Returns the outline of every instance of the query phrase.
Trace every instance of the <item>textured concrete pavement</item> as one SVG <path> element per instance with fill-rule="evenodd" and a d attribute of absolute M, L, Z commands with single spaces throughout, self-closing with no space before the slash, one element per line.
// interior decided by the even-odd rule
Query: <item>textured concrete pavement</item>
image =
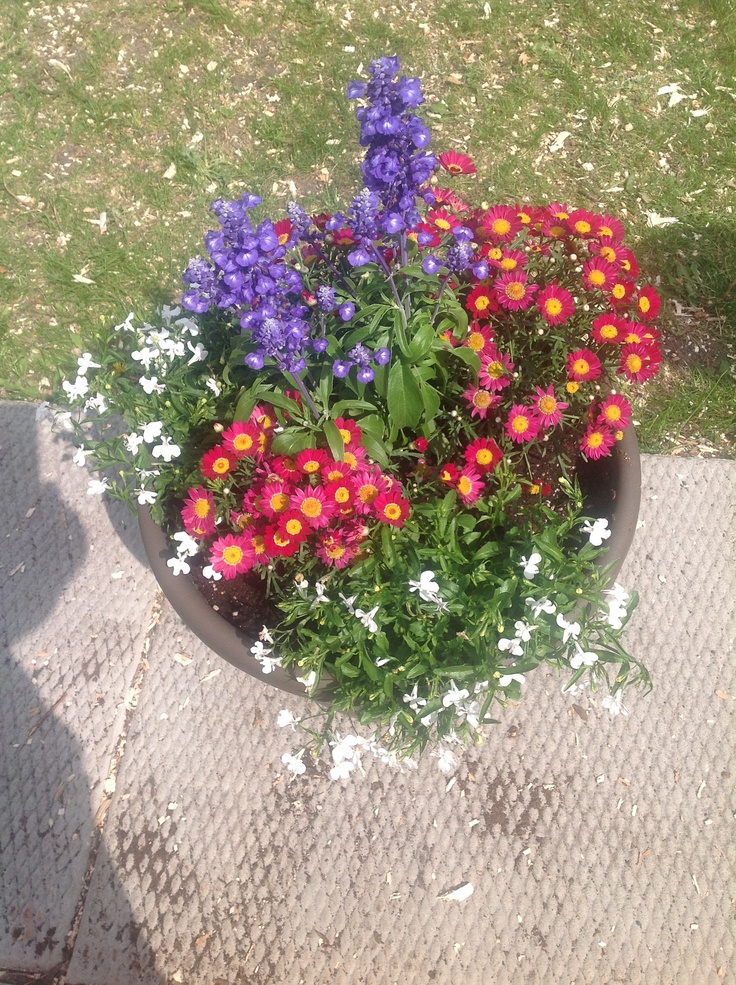
<path fill-rule="evenodd" d="M 619 580 L 643 596 L 627 640 L 653 671 L 654 693 L 628 697 L 629 716 L 610 717 L 596 696 L 564 698 L 554 673 L 528 678 L 524 702 L 511 708 L 483 745 L 469 752 L 451 788 L 428 756 L 416 771 L 397 774 L 366 760 L 366 773 L 341 784 L 316 774 L 289 780 L 280 755 L 297 747 L 298 734 L 274 725 L 281 707 L 305 715 L 308 703 L 247 677 L 206 651 L 160 598 L 144 561 L 136 526 L 125 510 L 85 494 L 88 475 L 70 463 L 73 447 L 25 404 L 0 404 L 0 484 L 6 519 L 0 554 L 0 958 L 0 983 L 44 975 L 76 985 L 252 985 L 338 982 L 387 983 L 700 985 L 736 982 L 733 928 L 734 873 L 734 638 L 736 634 L 736 462 L 645 457 L 640 531 Z M 444 891 L 468 881 L 475 893 L 462 903 L 438 898 Z"/>

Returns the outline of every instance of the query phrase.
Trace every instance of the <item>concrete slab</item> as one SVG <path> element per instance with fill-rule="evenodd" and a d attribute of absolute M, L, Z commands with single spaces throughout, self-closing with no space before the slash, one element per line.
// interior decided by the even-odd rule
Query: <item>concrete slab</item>
<path fill-rule="evenodd" d="M 85 495 L 86 475 L 64 464 L 70 453 L 24 405 L 0 404 L 0 487 L 11 516 L 0 559 L 2 654 L 0 697 L 0 857 L 2 861 L 0 968 L 29 972 L 53 969 L 67 985 L 232 985 L 401 982 L 519 983 L 574 982 L 686 985 L 736 981 L 732 924 L 734 704 L 733 643 L 736 632 L 736 463 L 645 457 L 641 529 L 620 580 L 643 595 L 627 641 L 654 673 L 654 694 L 628 699 L 629 715 L 611 718 L 594 695 L 566 700 L 553 673 L 528 678 L 525 701 L 509 710 L 502 725 L 468 755 L 451 788 L 430 756 L 415 771 L 396 775 L 377 762 L 343 785 L 313 774 L 291 780 L 282 774 L 281 753 L 298 747 L 298 734 L 274 725 L 281 707 L 303 716 L 310 705 L 247 677 L 208 653 L 165 604 L 158 618 L 155 587 L 140 561 L 137 534 L 122 514 Z M 469 880 L 476 890 L 464 903 L 439 899 L 441 892 Z"/>

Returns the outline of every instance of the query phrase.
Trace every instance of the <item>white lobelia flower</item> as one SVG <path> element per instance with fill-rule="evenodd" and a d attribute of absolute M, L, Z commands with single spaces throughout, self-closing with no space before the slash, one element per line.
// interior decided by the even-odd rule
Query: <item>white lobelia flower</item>
<path fill-rule="evenodd" d="M 316 596 L 312 604 L 311 608 L 314 608 L 319 605 L 329 603 L 330 599 L 326 594 L 325 586 L 318 581 L 315 585 L 315 590 Z"/>
<path fill-rule="evenodd" d="M 200 547 L 199 542 L 186 532 L 179 532 L 173 535 L 173 539 L 177 541 L 177 551 L 180 556 L 185 556 L 190 557 L 199 553 Z"/>
<path fill-rule="evenodd" d="M 519 638 L 515 637 L 513 639 L 503 638 L 499 639 L 497 646 L 499 650 L 504 652 L 508 651 L 514 656 L 523 656 L 523 650 Z"/>
<path fill-rule="evenodd" d="M 295 579 L 295 586 L 300 595 L 305 596 L 310 584 L 308 580 L 302 576 L 299 580 Z"/>
<path fill-rule="evenodd" d="M 541 554 L 534 552 L 527 558 L 523 556 L 519 565 L 519 566 L 523 568 L 523 574 L 524 578 L 530 580 L 539 572 L 539 562 L 541 562 L 542 558 Z"/>
<path fill-rule="evenodd" d="M 191 342 L 187 342 L 187 347 L 193 354 L 187 363 L 190 365 L 196 362 L 205 360 L 209 354 L 208 350 L 204 347 L 202 343 L 198 343 L 193 346 Z"/>
<path fill-rule="evenodd" d="M 223 576 L 222 576 L 221 572 L 215 570 L 211 564 L 203 567 L 202 572 L 203 576 L 209 580 L 217 581 L 221 580 Z"/>
<path fill-rule="evenodd" d="M 510 674 L 501 676 L 498 682 L 499 687 L 504 688 L 508 687 L 511 683 L 515 681 L 522 685 L 525 680 L 525 676 L 522 674 L 515 673 L 517 674 Z"/>
<path fill-rule="evenodd" d="M 284 753 L 281 758 L 281 760 L 288 770 L 296 775 L 303 775 L 306 771 L 306 767 L 299 755 L 295 756 L 289 753 Z"/>
<path fill-rule="evenodd" d="M 138 382 L 148 396 L 154 393 L 160 394 L 166 390 L 165 385 L 158 382 L 157 376 L 154 376 L 149 379 L 144 376 L 141 376 Z"/>
<path fill-rule="evenodd" d="M 370 611 L 366 612 L 361 609 L 356 609 L 354 614 L 371 633 L 377 632 L 377 625 L 374 618 L 379 608 L 379 605 L 375 605 Z"/>
<path fill-rule="evenodd" d="M 130 312 L 124 321 L 118 325 L 114 326 L 114 331 L 135 331 L 132 325 L 132 321 L 134 317 L 134 313 Z"/>
<path fill-rule="evenodd" d="M 581 528 L 581 532 L 589 534 L 589 541 L 591 545 L 598 547 L 602 545 L 603 541 L 611 536 L 611 532 L 608 528 L 608 519 L 598 519 L 593 522 L 585 521 Z"/>
<path fill-rule="evenodd" d="M 171 558 L 167 560 L 167 564 L 172 570 L 174 575 L 187 574 L 190 572 L 190 565 L 185 561 L 183 557 L 179 556 L 180 557 Z"/>
<path fill-rule="evenodd" d="M 269 643 L 273 645 L 274 641 L 267 627 L 264 625 L 261 630 L 259 634 L 259 640 Z"/>
<path fill-rule="evenodd" d="M 272 648 L 266 648 L 261 640 L 255 642 L 250 651 L 258 660 L 262 660 L 266 656 L 272 652 Z"/>
<path fill-rule="evenodd" d="M 409 591 L 412 593 L 418 591 L 420 599 L 424 601 L 434 601 L 439 591 L 439 585 L 434 579 L 434 571 L 427 570 L 420 573 L 419 581 L 415 580 L 409 580 Z"/>
<path fill-rule="evenodd" d="M 89 383 L 83 375 L 78 375 L 73 383 L 66 381 L 62 382 L 62 387 L 67 394 L 70 403 L 79 398 L 86 395 L 89 390 Z"/>
<path fill-rule="evenodd" d="M 450 690 L 443 696 L 442 701 L 444 707 L 447 708 L 451 706 L 460 707 L 470 694 L 467 688 L 458 689 L 454 681 L 450 680 Z"/>
<path fill-rule="evenodd" d="M 293 727 L 299 720 L 287 709 L 281 709 L 277 717 L 277 726 L 281 728 L 291 726 Z"/>
<path fill-rule="evenodd" d="M 131 352 L 131 358 L 136 361 L 140 362 L 144 367 L 146 371 L 148 371 L 152 362 L 160 353 L 159 349 L 150 347 L 145 347 L 141 349 Z"/>
<path fill-rule="evenodd" d="M 92 361 L 92 356 L 90 352 L 84 352 L 81 357 L 78 358 L 78 375 L 84 376 L 90 368 L 101 368 L 100 364 L 98 364 Z"/>
<path fill-rule="evenodd" d="M 536 600 L 533 598 L 529 597 L 525 599 L 525 604 L 532 608 L 534 618 L 538 618 L 541 613 L 554 614 L 556 611 L 556 606 L 552 601 L 546 598 Z"/>
<path fill-rule="evenodd" d="M 557 625 L 563 630 L 563 644 L 567 643 L 571 636 L 576 640 L 580 634 L 580 625 L 576 622 L 568 622 L 562 613 L 558 613 L 556 621 Z"/>
<path fill-rule="evenodd" d="M 102 495 L 107 490 L 112 487 L 106 478 L 101 480 L 89 480 L 87 489 L 86 491 L 88 495 Z"/>
<path fill-rule="evenodd" d="M 515 637 L 522 642 L 528 642 L 531 637 L 531 631 L 537 628 L 528 624 L 522 620 L 515 621 Z"/>
<path fill-rule="evenodd" d="M 144 438 L 136 432 L 133 432 L 126 436 L 124 440 L 126 448 L 132 454 L 137 454 L 139 448 L 144 442 Z"/>
<path fill-rule="evenodd" d="M 98 413 L 103 414 L 107 411 L 107 401 L 103 394 L 98 393 L 93 397 L 89 398 L 84 404 L 84 408 L 96 410 Z"/>
<path fill-rule="evenodd" d="M 271 673 L 277 668 L 282 666 L 281 657 L 263 657 L 260 661 L 263 674 L 267 675 Z"/>
<path fill-rule="evenodd" d="M 602 707 L 608 710 L 612 716 L 616 716 L 620 714 L 625 716 L 629 713 L 627 708 L 622 704 L 623 692 L 619 690 L 614 694 L 603 698 L 602 703 Z"/>
<path fill-rule="evenodd" d="M 168 436 L 163 436 L 161 443 L 153 447 L 152 451 L 152 455 L 157 458 L 161 458 L 167 463 L 180 456 L 181 450 L 179 446 L 172 442 Z"/>
<path fill-rule="evenodd" d="M 598 655 L 591 651 L 584 651 L 578 642 L 575 644 L 577 652 L 570 660 L 570 666 L 576 670 L 583 666 L 589 667 L 594 665 L 598 660 Z"/>
<path fill-rule="evenodd" d="M 296 680 L 304 686 L 306 691 L 310 692 L 315 685 L 317 680 L 317 675 L 315 671 L 310 671 L 305 678 L 297 676 Z"/>
<path fill-rule="evenodd" d="M 136 490 L 137 496 L 137 502 L 141 505 L 151 505 L 156 502 L 157 496 L 158 494 L 152 490 L 140 489 Z"/>
<path fill-rule="evenodd" d="M 345 606 L 348 610 L 350 614 L 355 614 L 354 603 L 357 596 L 353 596 L 347 597 L 341 593 L 338 593 L 341 600 Z"/>
<path fill-rule="evenodd" d="M 143 426 L 143 441 L 148 444 L 152 443 L 162 434 L 163 426 L 162 422 L 158 421 L 149 422 Z"/>
<path fill-rule="evenodd" d="M 450 749 L 442 745 L 437 752 L 432 753 L 438 760 L 438 766 L 440 771 L 445 775 L 451 775 L 456 771 L 459 765 L 459 760 L 455 753 Z"/>
<path fill-rule="evenodd" d="M 83 445 L 77 447 L 76 451 L 72 459 L 73 463 L 82 468 L 86 463 L 86 459 L 92 452 L 91 450 L 85 449 Z"/>
<path fill-rule="evenodd" d="M 206 386 L 216 395 L 214 396 L 219 396 L 222 390 L 221 384 L 214 378 L 209 378 L 206 382 Z"/>
<path fill-rule="evenodd" d="M 403 701 L 408 704 L 412 711 L 417 712 L 422 707 L 426 705 L 426 700 L 418 696 L 418 685 L 416 682 L 411 692 L 403 695 Z"/>
<path fill-rule="evenodd" d="M 71 412 L 66 411 L 64 412 L 55 412 L 53 416 L 53 426 L 67 432 L 74 432 L 74 425 L 72 422 Z"/>

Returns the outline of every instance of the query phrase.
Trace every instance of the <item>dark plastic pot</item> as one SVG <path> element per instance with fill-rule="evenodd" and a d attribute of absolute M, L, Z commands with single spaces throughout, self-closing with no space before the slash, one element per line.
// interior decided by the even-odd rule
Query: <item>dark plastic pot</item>
<path fill-rule="evenodd" d="M 139 507 L 139 523 L 144 545 L 153 573 L 169 602 L 188 627 L 214 652 L 241 670 L 284 691 L 301 695 L 305 693 L 303 685 L 296 681 L 293 669 L 275 668 L 272 673 L 264 676 L 260 664 L 250 651 L 255 639 L 233 626 L 211 608 L 190 579 L 183 575 L 176 576 L 166 562 L 173 556 L 170 544 L 163 530 L 153 522 L 148 507 Z M 635 535 L 640 502 L 641 472 L 638 442 L 633 427 L 629 427 L 609 458 L 582 464 L 578 473 L 585 497 L 586 511 L 591 517 L 608 519 L 612 535 L 605 543 L 608 549 L 603 563 L 614 563 L 610 575 L 612 581 L 618 574 Z M 330 698 L 330 683 L 324 683 L 315 698 L 326 701 Z"/>

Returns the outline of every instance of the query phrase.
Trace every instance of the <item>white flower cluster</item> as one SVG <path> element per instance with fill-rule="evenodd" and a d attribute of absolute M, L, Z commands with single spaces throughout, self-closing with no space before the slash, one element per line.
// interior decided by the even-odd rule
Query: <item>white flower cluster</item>
<path fill-rule="evenodd" d="M 200 549 L 199 543 L 186 532 L 180 532 L 173 535 L 173 539 L 177 541 L 177 557 L 168 559 L 166 565 L 172 569 L 174 575 L 187 574 L 190 572 L 190 566 L 186 558 L 192 557 L 198 553 Z"/>
<path fill-rule="evenodd" d="M 273 672 L 275 668 L 282 666 L 282 662 L 280 657 L 273 657 L 269 655 L 273 653 L 273 640 L 267 627 L 264 625 L 259 635 L 259 639 L 250 650 L 256 660 L 260 663 L 263 674 L 267 675 Z M 270 643 L 271 647 L 265 647 L 263 643 Z"/>

